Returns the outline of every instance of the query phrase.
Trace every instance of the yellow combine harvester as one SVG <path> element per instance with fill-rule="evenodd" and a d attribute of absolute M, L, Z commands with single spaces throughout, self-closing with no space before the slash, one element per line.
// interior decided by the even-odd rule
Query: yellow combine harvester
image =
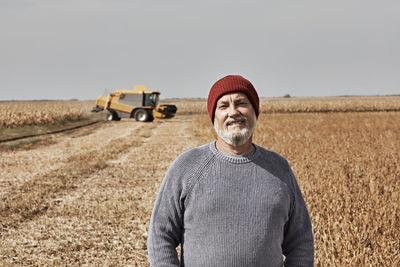
<path fill-rule="evenodd" d="M 155 91 L 146 91 L 146 85 L 135 85 L 132 90 L 119 89 L 113 93 L 106 96 L 100 96 L 96 101 L 96 105 L 91 112 L 98 112 L 104 110 L 108 110 L 107 120 L 119 120 L 122 118 L 134 118 L 138 121 L 144 122 L 147 121 L 153 121 L 154 118 L 170 118 L 174 116 L 177 110 L 176 105 L 158 105 L 158 99 L 161 92 Z"/>

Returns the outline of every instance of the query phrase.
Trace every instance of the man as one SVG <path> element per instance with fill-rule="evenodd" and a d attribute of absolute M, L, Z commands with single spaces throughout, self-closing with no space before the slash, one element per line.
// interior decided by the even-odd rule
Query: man
<path fill-rule="evenodd" d="M 242 76 L 231 75 L 221 79 L 214 84 L 209 92 L 207 110 L 218 136 L 216 141 L 188 151 L 179 156 L 173 163 L 163 181 L 154 207 L 149 230 L 148 249 L 151 266 L 179 266 L 200 267 L 268 266 L 313 266 L 314 252 L 312 228 L 309 216 L 300 190 L 293 173 L 286 160 L 278 154 L 258 146 L 252 143 L 252 136 L 259 113 L 259 98 L 252 84 Z M 181 244 L 181 258 L 179 263 L 176 248 Z"/>

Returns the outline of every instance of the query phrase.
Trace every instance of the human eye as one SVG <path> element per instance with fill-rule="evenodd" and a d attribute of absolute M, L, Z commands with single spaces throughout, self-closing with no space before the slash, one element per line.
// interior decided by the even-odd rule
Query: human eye
<path fill-rule="evenodd" d="M 243 100 L 239 100 L 239 102 L 238 100 L 236 104 L 239 106 L 246 106 L 248 104 L 247 101 Z"/>
<path fill-rule="evenodd" d="M 223 109 L 228 107 L 228 104 L 226 103 L 221 103 L 216 106 L 220 109 Z"/>

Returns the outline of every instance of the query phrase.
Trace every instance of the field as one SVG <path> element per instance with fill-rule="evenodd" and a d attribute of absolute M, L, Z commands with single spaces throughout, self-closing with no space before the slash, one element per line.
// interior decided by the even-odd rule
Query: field
<path fill-rule="evenodd" d="M 71 131 L 0 144 L 1 169 L 0 186 L 0 265 L 117 265 L 148 266 L 146 244 L 150 215 L 159 186 L 166 171 L 176 156 L 186 150 L 213 140 L 214 134 L 205 109 L 205 100 L 167 100 L 178 105 L 178 114 L 175 118 L 144 123 L 124 119 L 118 122 L 104 122 Z M 400 266 L 400 260 L 400 127 L 400 97 L 352 97 L 297 99 L 263 99 L 254 139 L 255 143 L 280 153 L 288 159 L 297 177 L 311 216 L 315 240 L 315 266 Z M 85 111 L 90 104 L 79 102 Z M 8 106 L 14 103 L 1 103 Z"/>
<path fill-rule="evenodd" d="M 58 122 L 59 121 L 78 120 L 83 118 L 88 115 L 92 106 L 94 101 L 25 101 L 23 102 L 0 102 L 0 128 L 13 128 L 32 125 L 41 125 Z"/>
<path fill-rule="evenodd" d="M 366 96 L 362 97 L 343 97 L 317 98 L 261 98 L 260 109 L 262 113 L 287 113 L 310 112 L 350 112 L 395 111 L 400 111 L 399 96 Z M 0 128 L 13 128 L 34 125 L 42 125 L 64 121 L 70 121 L 83 119 L 89 115 L 91 110 L 94 106 L 94 101 L 26 101 L 24 102 L 0 102 Z M 206 114 L 206 101 L 203 99 L 170 99 L 168 100 L 163 100 L 159 103 L 164 104 L 172 103 L 176 105 L 180 114 L 185 115 Z"/>

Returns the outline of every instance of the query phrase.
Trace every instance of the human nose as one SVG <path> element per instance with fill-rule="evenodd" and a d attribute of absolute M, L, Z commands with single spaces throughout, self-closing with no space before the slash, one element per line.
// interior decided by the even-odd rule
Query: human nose
<path fill-rule="evenodd" d="M 228 116 L 231 117 L 237 116 L 239 113 L 238 109 L 237 109 L 236 105 L 231 104 L 230 106 L 229 104 L 228 112 Z"/>

